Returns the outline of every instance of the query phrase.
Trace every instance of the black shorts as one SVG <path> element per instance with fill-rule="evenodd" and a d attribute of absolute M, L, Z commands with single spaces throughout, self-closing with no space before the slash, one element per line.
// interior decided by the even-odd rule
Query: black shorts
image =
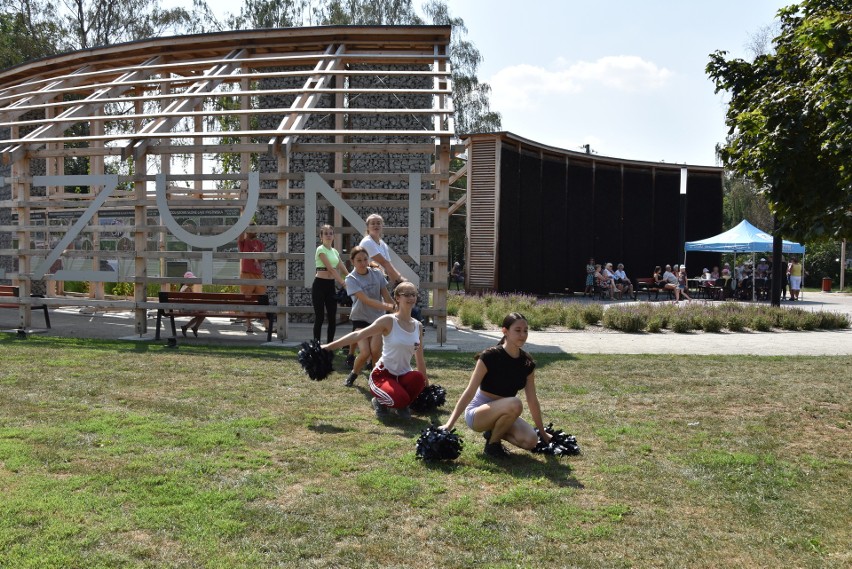
<path fill-rule="evenodd" d="M 360 320 L 352 320 L 351 322 L 353 331 L 362 329 L 367 327 L 371 324 L 370 323 Z"/>

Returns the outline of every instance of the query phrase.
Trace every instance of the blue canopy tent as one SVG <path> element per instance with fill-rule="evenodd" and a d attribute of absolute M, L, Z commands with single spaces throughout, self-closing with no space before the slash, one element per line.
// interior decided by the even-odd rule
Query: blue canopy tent
<path fill-rule="evenodd" d="M 737 226 L 718 235 L 701 240 L 688 242 L 685 243 L 685 258 L 686 252 L 693 251 L 732 253 L 736 256 L 737 253 L 752 253 L 754 262 L 754 254 L 760 252 L 773 252 L 773 236 L 757 228 L 746 220 L 742 220 Z M 805 250 L 804 246 L 798 243 L 785 240 L 782 243 L 782 252 L 786 254 L 800 254 L 804 257 Z"/>

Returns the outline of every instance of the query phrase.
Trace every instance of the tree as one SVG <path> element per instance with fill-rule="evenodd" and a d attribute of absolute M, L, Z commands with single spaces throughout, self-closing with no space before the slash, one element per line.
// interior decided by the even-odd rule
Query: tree
<path fill-rule="evenodd" d="M 411 0 L 246 0 L 238 15 L 226 17 L 226 28 L 235 29 L 268 28 L 307 25 L 421 25 L 425 22 L 417 13 Z M 453 83 L 453 99 L 455 111 L 455 130 L 457 134 L 497 131 L 501 129 L 500 113 L 490 110 L 490 86 L 477 78 L 477 70 L 484 57 L 472 43 L 464 39 L 468 31 L 462 18 L 452 18 L 445 0 L 429 0 L 422 8 L 428 20 L 433 25 L 448 25 L 452 27 L 450 54 Z M 197 6 L 193 12 L 200 12 Z"/>
<path fill-rule="evenodd" d="M 66 10 L 59 14 L 62 26 L 67 32 L 68 47 L 75 50 L 109 45 L 154 37 L 182 34 L 191 21 L 190 14 L 182 8 L 174 8 L 165 10 L 159 9 L 159 0 L 63 0 Z"/>
<path fill-rule="evenodd" d="M 723 182 L 723 227 L 732 228 L 745 218 L 754 225 L 770 233 L 773 233 L 773 217 L 770 211 L 764 195 L 748 180 L 730 173 L 726 173 Z"/>
<path fill-rule="evenodd" d="M 306 2 L 302 0 L 245 0 L 239 15 L 226 17 L 227 27 L 231 29 L 252 29 L 292 27 L 301 25 L 306 9 Z"/>
<path fill-rule="evenodd" d="M 2 11 L 0 15 L 0 69 L 20 64 L 27 61 L 44 57 L 57 53 L 62 31 L 54 21 L 42 17 L 32 18 L 33 14 L 46 14 L 49 9 L 47 3 L 39 0 L 0 0 Z"/>
<path fill-rule="evenodd" d="M 852 0 L 805 0 L 778 11 L 780 33 L 773 41 L 774 53 L 758 55 L 751 63 L 738 59 L 727 60 L 724 50 L 711 54 L 706 70 L 719 91 L 728 91 L 731 98 L 725 118 L 731 135 L 720 153 L 726 165 L 761 188 L 776 219 L 776 231 L 797 241 L 831 238 L 838 239 L 852 237 L 852 73 Z"/>
<path fill-rule="evenodd" d="M 491 90 L 490 85 L 479 81 L 477 75 L 478 66 L 484 58 L 471 42 L 462 39 L 467 33 L 467 29 L 462 18 L 452 18 L 445 0 L 430 0 L 423 7 L 433 24 L 452 26 L 451 60 L 453 77 L 453 96 L 455 111 L 455 125 L 457 134 L 468 134 L 501 130 L 501 118 L 499 113 L 491 110 L 489 98 Z"/>

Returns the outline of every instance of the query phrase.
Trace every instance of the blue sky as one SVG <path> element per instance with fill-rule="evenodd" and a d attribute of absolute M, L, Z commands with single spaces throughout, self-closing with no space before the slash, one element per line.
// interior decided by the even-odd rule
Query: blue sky
<path fill-rule="evenodd" d="M 502 113 L 503 129 L 546 145 L 575 150 L 588 143 L 597 154 L 629 159 L 705 165 L 715 165 L 714 146 L 726 136 L 724 121 L 726 95 L 716 93 L 704 71 L 711 51 L 727 50 L 732 57 L 752 57 L 747 46 L 760 31 L 773 23 L 778 8 L 794 3 L 790 0 L 448 0 L 451 15 L 463 18 L 468 30 L 468 38 L 484 56 L 478 77 L 492 85 L 492 108 Z M 240 5 L 236 0 L 208 0 L 208 4 L 220 16 Z M 163 6 L 191 4 L 188 0 L 163 0 Z"/>

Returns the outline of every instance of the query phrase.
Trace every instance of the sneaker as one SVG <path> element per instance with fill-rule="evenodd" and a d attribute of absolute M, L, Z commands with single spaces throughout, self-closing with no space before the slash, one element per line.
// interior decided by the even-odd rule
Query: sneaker
<path fill-rule="evenodd" d="M 347 368 L 351 370 L 354 367 L 355 357 L 352 353 L 346 357 L 345 364 Z"/>
<path fill-rule="evenodd" d="M 500 459 L 504 458 L 508 458 L 510 455 L 506 450 L 501 443 L 497 442 L 498 443 L 486 443 L 484 449 L 484 454 L 490 457 Z"/>
<path fill-rule="evenodd" d="M 491 436 L 492 433 L 491 430 L 487 430 L 488 431 L 484 431 L 482 434 L 485 440 L 486 444 L 489 443 Z"/>
<path fill-rule="evenodd" d="M 356 373 L 353 372 L 349 374 L 344 383 L 345 387 L 352 387 L 358 377 Z"/>
<path fill-rule="evenodd" d="M 396 413 L 399 418 L 407 420 L 411 419 L 411 413 L 409 407 L 404 407 L 406 408 L 400 408 L 396 409 Z"/>
<path fill-rule="evenodd" d="M 381 419 L 385 418 L 388 414 L 388 409 L 383 404 L 382 406 L 374 396 L 371 400 L 371 404 L 375 412 L 377 418 Z"/>

